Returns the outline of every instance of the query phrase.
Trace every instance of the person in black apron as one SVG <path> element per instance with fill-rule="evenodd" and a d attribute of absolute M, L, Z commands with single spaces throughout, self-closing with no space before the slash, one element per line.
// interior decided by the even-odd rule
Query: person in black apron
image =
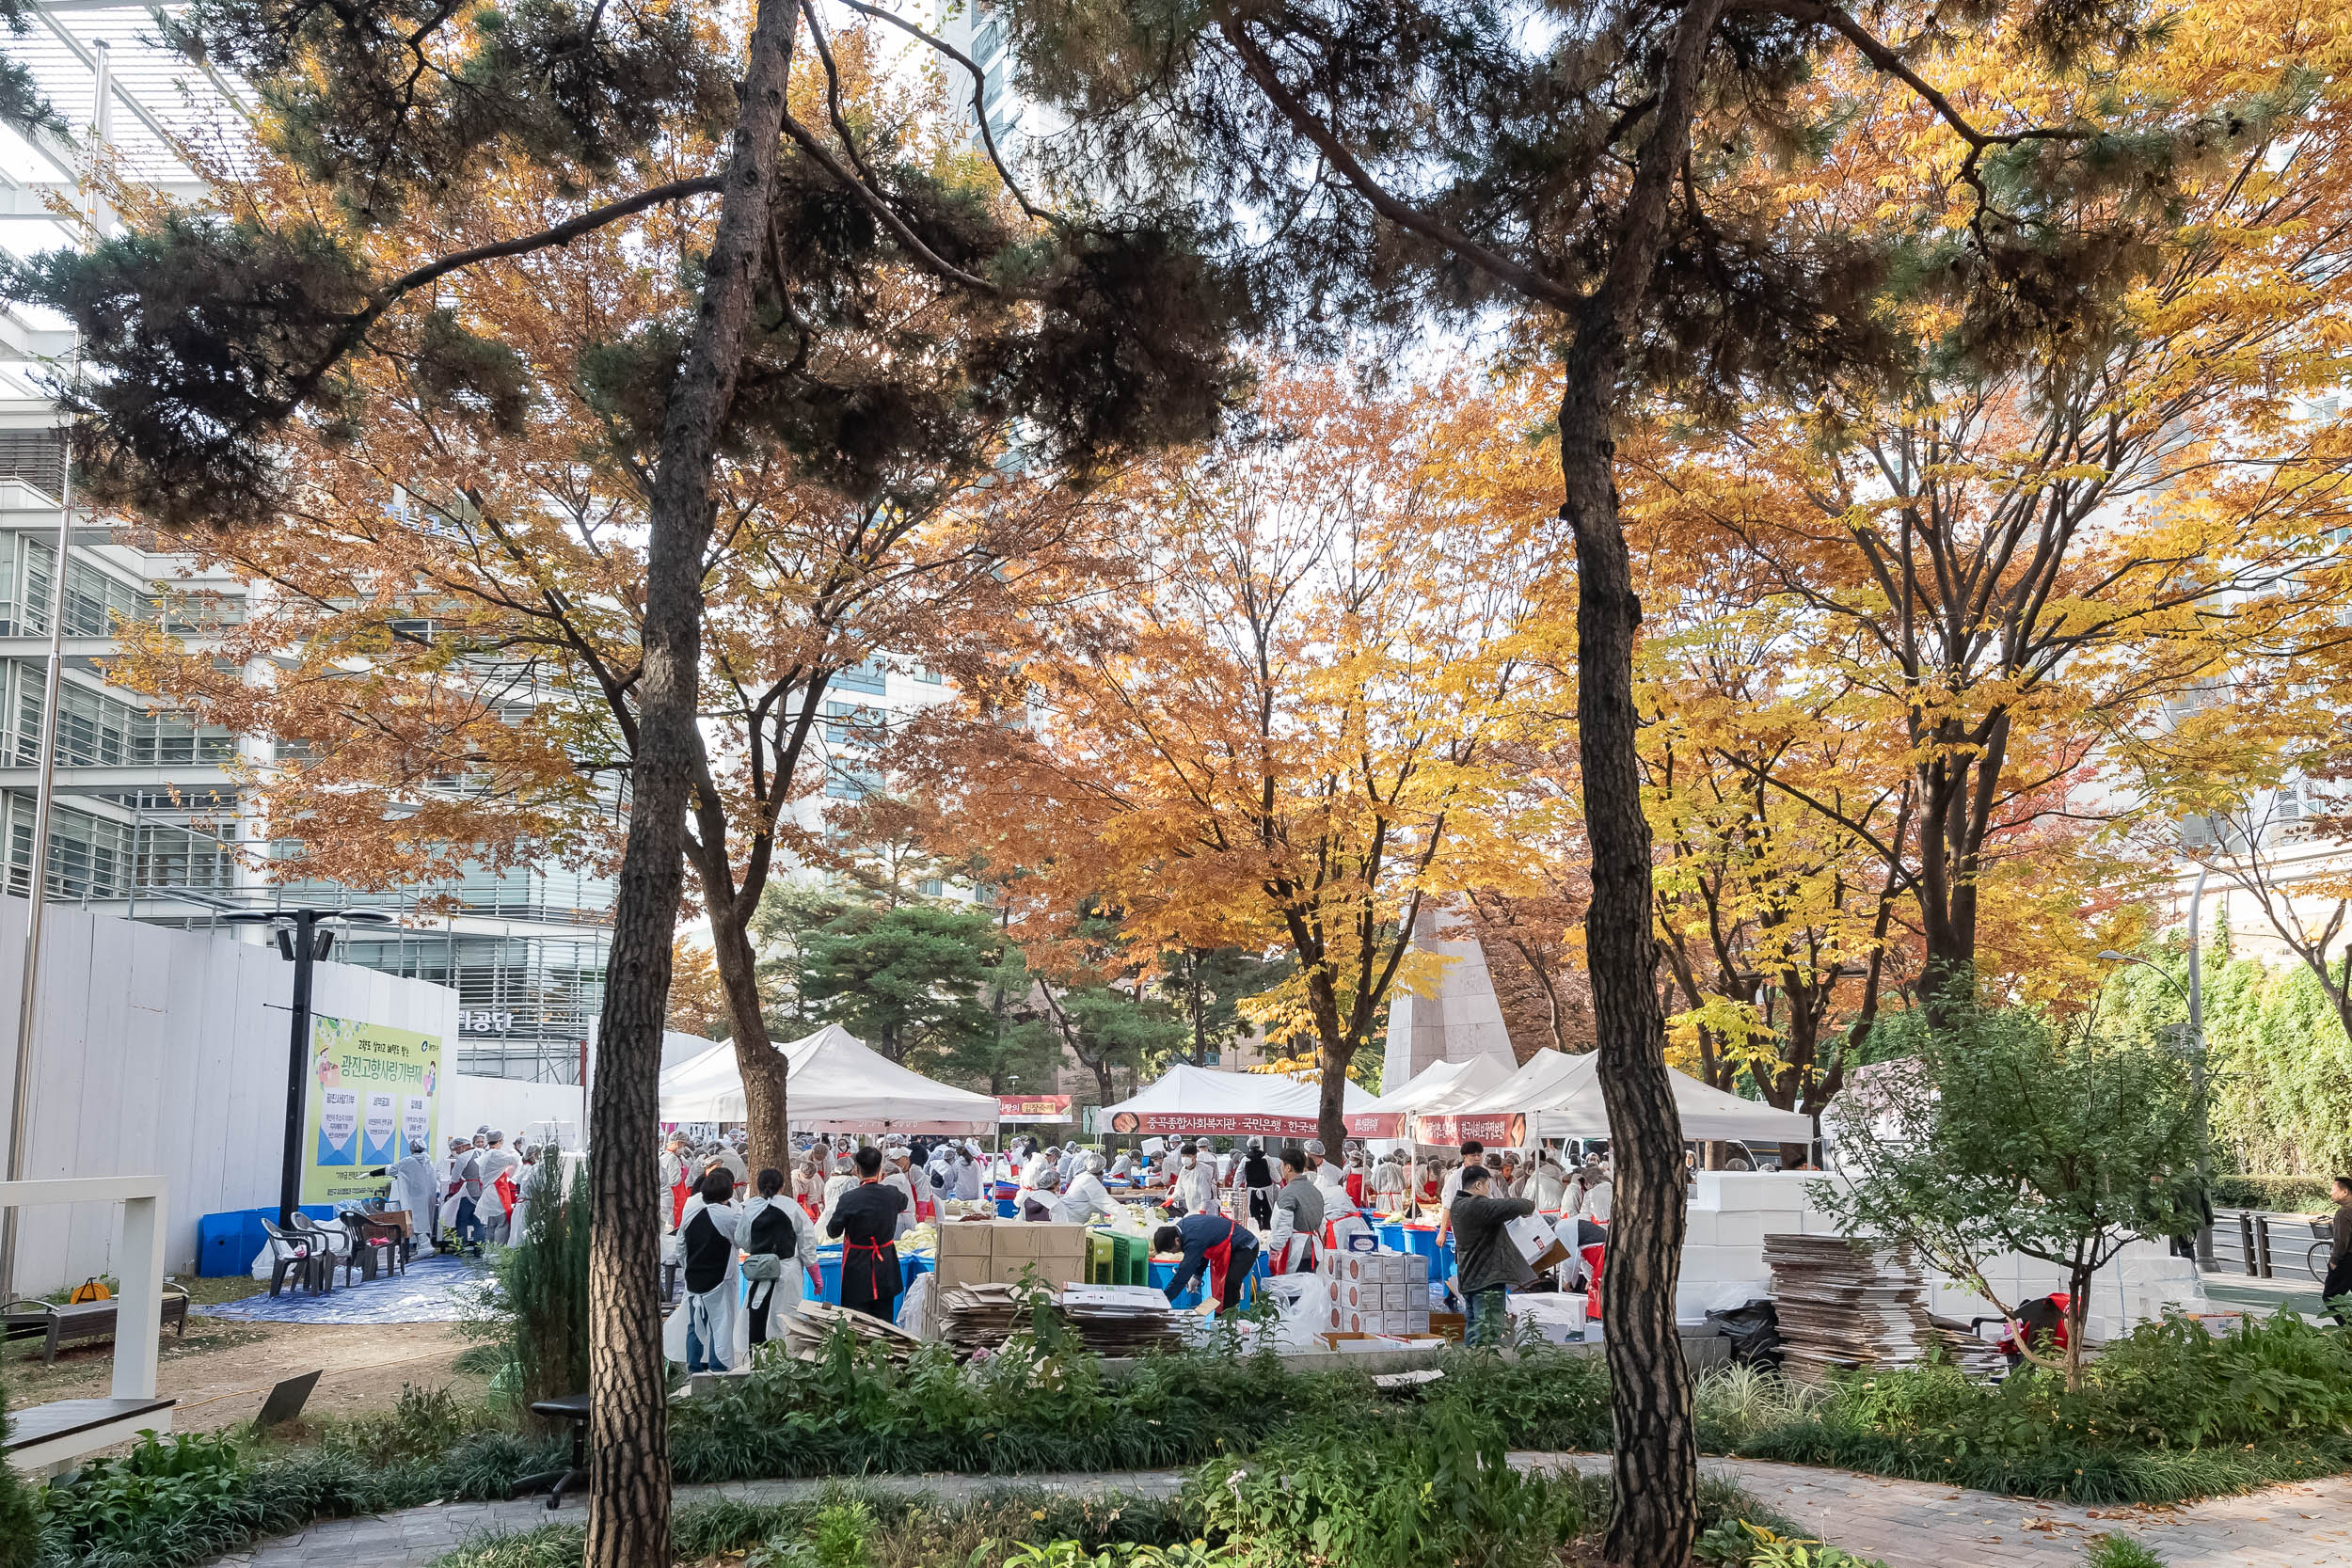
<path fill-rule="evenodd" d="M 1248 1193 L 1248 1216 L 1259 1230 L 1263 1231 L 1271 1227 L 1273 1216 L 1273 1201 L 1278 1183 L 1262 1144 L 1253 1138 L 1242 1166 L 1242 1182 Z"/>
<path fill-rule="evenodd" d="M 881 1180 L 882 1154 L 878 1148 L 860 1148 L 854 1160 L 859 1184 L 841 1196 L 827 1225 L 827 1234 L 843 1240 L 841 1306 L 889 1322 L 895 1320 L 895 1304 L 903 1285 L 899 1260 L 894 1245 L 898 1217 L 909 1206 L 905 1194 Z"/>

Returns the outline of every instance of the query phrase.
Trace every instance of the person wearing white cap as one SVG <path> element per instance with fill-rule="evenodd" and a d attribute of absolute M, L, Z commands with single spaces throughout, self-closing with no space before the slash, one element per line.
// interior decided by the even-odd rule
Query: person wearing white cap
<path fill-rule="evenodd" d="M 1014 1199 L 1014 1219 L 1022 1221 L 1050 1223 L 1067 1223 L 1068 1212 L 1065 1201 L 1058 1192 L 1058 1171 L 1049 1163 L 1038 1171 L 1034 1182 L 1024 1184 L 1016 1193 Z"/>
<path fill-rule="evenodd" d="M 967 1146 L 953 1149 L 952 1177 L 954 1197 L 960 1201 L 976 1201 L 981 1196 L 981 1174 L 977 1152 Z"/>
<path fill-rule="evenodd" d="M 1529 1196 L 1534 1198 L 1540 1212 L 1560 1210 L 1565 1196 L 1565 1176 L 1549 1149 L 1542 1149 L 1536 1155 Z"/>
<path fill-rule="evenodd" d="M 904 1145 L 897 1145 L 884 1149 L 884 1172 L 882 1183 L 899 1192 L 905 1196 L 906 1204 L 898 1215 L 896 1235 L 902 1236 L 915 1225 L 914 1207 L 917 1196 L 912 1171 L 912 1150 Z"/>
<path fill-rule="evenodd" d="M 1370 1186 L 1375 1207 L 1383 1213 L 1401 1213 L 1406 1209 L 1407 1188 L 1402 1155 L 1393 1152 L 1383 1157 L 1372 1173 Z"/>
<path fill-rule="evenodd" d="M 437 1184 L 435 1169 L 425 1154 L 425 1142 L 415 1138 L 407 1144 L 407 1152 L 389 1168 L 390 1205 L 407 1212 L 412 1240 L 421 1242 L 431 1238 L 437 1219 Z"/>
<path fill-rule="evenodd" d="M 832 1164 L 832 1171 L 824 1186 L 824 1195 L 818 1219 L 818 1230 L 823 1234 L 831 1234 L 829 1227 L 836 1207 L 842 1196 L 859 1184 L 850 1158 L 836 1155 Z"/>
<path fill-rule="evenodd" d="M 488 1148 L 476 1156 L 475 1166 L 481 1189 L 476 1200 L 478 1212 L 489 1242 L 505 1242 L 511 1239 L 508 1232 L 509 1212 L 505 1196 L 498 1184 L 500 1178 L 509 1175 L 519 1167 L 521 1161 L 505 1144 L 502 1132 L 495 1130 L 487 1134 Z"/>
<path fill-rule="evenodd" d="M 1327 1207 L 1334 1201 L 1349 1208 L 1356 1207 L 1345 1191 L 1345 1172 L 1343 1166 L 1327 1158 L 1325 1153 L 1325 1147 L 1319 1139 L 1310 1139 L 1305 1147 L 1311 1164 L 1310 1175 L 1315 1185 L 1327 1194 Z"/>
<path fill-rule="evenodd" d="M 1046 1170 L 1054 1170 L 1058 1177 L 1058 1148 L 1049 1148 L 1034 1152 L 1021 1166 L 1020 1184 L 1028 1187 L 1036 1187 L 1041 1175 Z"/>
<path fill-rule="evenodd" d="M 1104 1162 L 1099 1153 L 1089 1151 L 1080 1156 L 1077 1173 L 1069 1185 L 1064 1201 L 1064 1217 L 1068 1222 L 1085 1224 L 1095 1220 L 1113 1221 L 1123 1217 L 1123 1207 L 1111 1197 L 1101 1177 Z"/>
<path fill-rule="evenodd" d="M 1174 1188 L 1174 1196 L 1187 1214 L 1215 1214 L 1220 1212 L 1214 1171 L 1200 1161 L 1196 1145 L 1188 1143 L 1181 1147 L 1179 1166 Z"/>

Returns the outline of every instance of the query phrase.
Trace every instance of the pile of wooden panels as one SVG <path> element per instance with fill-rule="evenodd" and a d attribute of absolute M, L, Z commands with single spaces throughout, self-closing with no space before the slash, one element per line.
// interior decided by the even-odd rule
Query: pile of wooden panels
<path fill-rule="evenodd" d="M 1931 1317 L 1927 1307 L 1928 1285 L 1910 1249 L 1840 1236 L 1777 1234 L 1765 1238 L 1765 1260 L 1772 1271 L 1772 1293 L 1778 1332 L 1784 1342 L 1782 1369 L 1791 1379 L 1819 1382 L 1836 1370 L 1915 1368 L 1937 1356 L 1972 1375 L 1987 1375 L 2003 1366 L 1997 1352 L 1963 1328 Z"/>
<path fill-rule="evenodd" d="M 796 1311 L 774 1313 L 771 1322 L 780 1325 L 782 1340 L 790 1355 L 803 1359 L 816 1359 L 836 1327 L 846 1323 L 859 1338 L 880 1343 L 892 1359 L 902 1361 L 921 1340 L 887 1322 L 858 1312 L 813 1300 L 801 1303 Z"/>

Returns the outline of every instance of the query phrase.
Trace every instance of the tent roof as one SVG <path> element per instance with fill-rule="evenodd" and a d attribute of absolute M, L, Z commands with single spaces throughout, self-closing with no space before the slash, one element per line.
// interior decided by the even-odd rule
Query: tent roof
<path fill-rule="evenodd" d="M 993 1098 L 937 1083 L 882 1057 L 838 1025 L 829 1025 L 812 1035 L 778 1047 L 787 1062 L 789 1119 L 792 1127 L 816 1131 L 855 1131 L 882 1128 L 911 1131 L 972 1132 L 994 1126 L 998 1104 Z M 723 1042 L 661 1072 L 660 1092 L 660 1117 L 670 1121 L 724 1121 L 743 1119 L 747 1114 L 745 1094 L 732 1042 Z"/>
<path fill-rule="evenodd" d="M 1104 1109 L 1102 1125 L 1110 1132 L 1312 1137 L 1318 1126 L 1319 1085 L 1298 1083 L 1284 1076 L 1218 1071 L 1180 1064 L 1132 1097 Z M 1370 1105 L 1373 1097 L 1350 1080 L 1343 1090 L 1343 1113 L 1352 1115 Z"/>
<path fill-rule="evenodd" d="M 1611 1135 L 1598 1076 L 1598 1053 L 1568 1055 L 1548 1049 L 1537 1053 L 1517 1074 L 1484 1094 L 1420 1117 L 1419 1135 L 1423 1141 L 1454 1142 L 1472 1137 L 1506 1145 L 1525 1143 L 1534 1137 L 1596 1137 Z M 1670 1078 L 1685 1139 L 1740 1139 L 1805 1141 L 1814 1135 L 1810 1117 L 1722 1091 L 1670 1069 Z"/>
<path fill-rule="evenodd" d="M 1439 1060 L 1396 1089 L 1375 1100 L 1361 1111 L 1347 1117 L 1348 1131 L 1354 1135 L 1375 1138 L 1394 1138 L 1406 1135 L 1406 1116 L 1444 1110 L 1491 1090 L 1512 1076 L 1512 1070 L 1498 1058 L 1485 1055 L 1460 1060 Z"/>

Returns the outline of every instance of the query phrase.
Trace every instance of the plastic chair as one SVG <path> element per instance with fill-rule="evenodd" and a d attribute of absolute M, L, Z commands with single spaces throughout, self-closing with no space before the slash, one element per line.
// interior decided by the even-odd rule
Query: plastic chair
<path fill-rule="evenodd" d="M 405 1253 L 400 1230 L 358 1210 L 345 1210 L 338 1216 L 351 1241 L 353 1257 L 360 1260 L 364 1277 L 373 1278 L 380 1274 L 405 1273 Z"/>
<path fill-rule="evenodd" d="M 324 1258 L 331 1288 L 332 1274 L 339 1265 L 345 1271 L 345 1285 L 353 1283 L 359 1262 L 350 1233 L 338 1225 L 331 1227 L 296 1210 L 291 1217 L 293 1230 L 310 1243 Z"/>
<path fill-rule="evenodd" d="M 329 1293 L 333 1291 L 331 1260 L 313 1241 L 264 1220 L 261 1222 L 272 1257 L 272 1274 L 268 1294 L 277 1297 L 291 1274 L 296 1288 L 309 1288 L 315 1293 Z"/>

